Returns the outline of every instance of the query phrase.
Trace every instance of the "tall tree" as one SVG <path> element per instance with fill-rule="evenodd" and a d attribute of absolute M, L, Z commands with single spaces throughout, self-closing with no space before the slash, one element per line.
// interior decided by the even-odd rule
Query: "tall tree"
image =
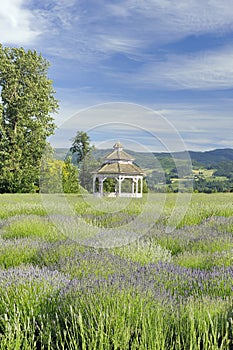
<path fill-rule="evenodd" d="M 41 157 L 46 144 L 46 138 L 54 132 L 55 127 L 54 120 L 51 114 L 55 112 L 58 108 L 58 102 L 54 96 L 55 91 L 52 86 L 52 82 L 47 76 L 49 64 L 44 58 L 35 51 L 26 51 L 22 48 L 5 48 L 0 44 L 0 88 L 1 92 L 0 107 L 0 192 L 29 192 L 33 190 L 35 184 L 38 180 Z"/>
<path fill-rule="evenodd" d="M 78 165 L 82 161 L 93 148 L 90 144 L 90 138 L 87 133 L 82 131 L 78 131 L 76 135 L 72 140 L 73 142 L 71 147 L 70 150 L 73 155 L 75 155 L 75 161 Z"/>
<path fill-rule="evenodd" d="M 97 169 L 100 164 L 96 160 L 93 156 L 93 152 L 95 147 L 90 144 L 90 138 L 87 133 L 79 130 L 73 140 L 72 146 L 71 146 L 70 150 L 73 156 L 72 157 L 73 162 L 78 164 L 79 170 L 79 180 L 82 187 L 88 191 L 92 191 L 92 172 Z"/>

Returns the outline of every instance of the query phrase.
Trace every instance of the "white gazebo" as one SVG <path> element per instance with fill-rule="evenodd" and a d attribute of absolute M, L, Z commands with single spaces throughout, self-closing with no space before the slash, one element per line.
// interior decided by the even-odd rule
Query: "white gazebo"
<path fill-rule="evenodd" d="M 105 157 L 104 161 L 100 168 L 94 173 L 93 178 L 93 195 L 100 196 L 107 195 L 110 197 L 133 197 L 138 198 L 142 197 L 143 187 L 143 178 L 144 174 L 141 168 L 133 163 L 134 158 L 123 150 L 123 148 L 120 142 L 117 142 L 113 147 L 113 151 Z M 114 191 L 104 192 L 104 182 L 108 179 L 113 179 Z"/>

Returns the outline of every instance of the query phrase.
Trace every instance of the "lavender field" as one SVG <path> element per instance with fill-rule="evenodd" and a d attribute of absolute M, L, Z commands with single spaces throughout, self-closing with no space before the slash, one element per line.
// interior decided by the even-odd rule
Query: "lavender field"
<path fill-rule="evenodd" d="M 119 201 L 115 204 L 113 199 L 105 199 L 105 206 L 115 208 L 108 211 L 93 205 L 81 196 L 67 195 L 66 199 L 70 209 L 57 205 L 63 201 L 59 195 L 44 200 L 40 195 L 1 195 L 0 202 L 0 350 L 38 349 L 145 350 L 228 350 L 233 348 L 233 193 L 208 195 L 193 194 L 190 202 L 183 202 L 184 215 L 176 222 L 177 214 L 170 220 L 177 202 L 177 194 L 167 194 L 166 199 L 155 193 L 146 207 L 146 200 Z M 182 204 L 177 211 L 182 213 Z M 163 199 L 163 207 L 158 206 Z"/>

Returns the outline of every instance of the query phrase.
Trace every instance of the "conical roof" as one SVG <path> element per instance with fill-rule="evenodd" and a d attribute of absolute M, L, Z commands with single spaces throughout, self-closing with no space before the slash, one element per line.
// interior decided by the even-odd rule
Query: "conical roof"
<path fill-rule="evenodd" d="M 104 158 L 107 160 L 114 160 L 133 161 L 134 159 L 133 157 L 124 151 L 123 152 L 123 147 L 121 143 L 119 142 L 117 142 L 113 147 L 114 150 Z"/>
<path fill-rule="evenodd" d="M 97 173 L 100 174 L 113 174 L 132 175 L 144 175 L 143 171 L 139 167 L 132 163 L 125 163 L 116 162 L 112 163 L 109 163 L 103 164 Z"/>
<path fill-rule="evenodd" d="M 100 174 L 112 174 L 133 175 L 144 175 L 144 174 L 141 168 L 134 164 L 133 163 L 134 158 L 123 150 L 123 147 L 120 142 L 117 142 L 113 147 L 114 150 L 109 154 L 105 157 L 105 160 L 101 167 L 98 169 L 97 173 Z"/>

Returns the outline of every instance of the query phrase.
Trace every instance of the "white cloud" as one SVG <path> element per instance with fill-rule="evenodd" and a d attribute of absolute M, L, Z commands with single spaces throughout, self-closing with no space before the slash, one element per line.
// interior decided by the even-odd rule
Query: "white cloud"
<path fill-rule="evenodd" d="M 33 30 L 33 25 L 36 20 L 31 11 L 26 8 L 27 1 L 23 0 L 10 0 L 6 1 L 2 1 L 0 8 L 0 37 L 1 43 L 6 44 L 13 44 L 26 45 L 34 42 L 40 33 L 38 30 Z"/>
<path fill-rule="evenodd" d="M 135 53 L 138 48 L 142 46 L 142 40 L 141 40 L 134 38 L 126 38 L 123 36 L 108 36 L 103 34 L 98 37 L 98 40 L 103 43 L 102 44 L 100 49 L 103 51 L 110 53 L 117 52 L 123 52 L 126 54 Z"/>

